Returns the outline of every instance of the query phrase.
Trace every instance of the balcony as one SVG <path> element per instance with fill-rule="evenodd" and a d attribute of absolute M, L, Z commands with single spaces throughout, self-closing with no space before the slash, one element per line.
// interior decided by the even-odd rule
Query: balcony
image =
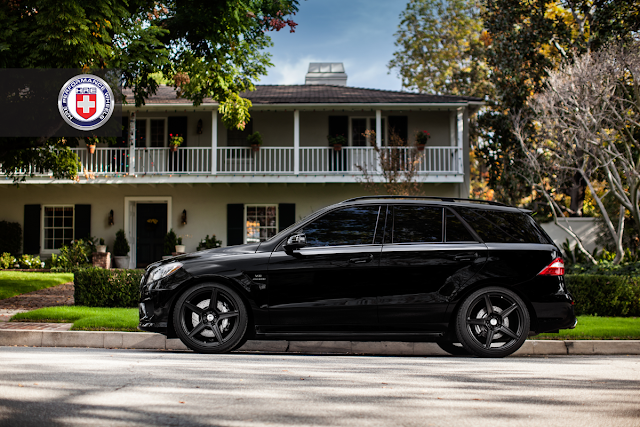
<path fill-rule="evenodd" d="M 343 147 L 341 151 L 335 151 L 329 147 L 301 147 L 297 150 L 292 147 L 262 147 L 257 151 L 242 147 L 182 147 L 173 152 L 166 148 L 137 148 L 133 149 L 104 147 L 95 149 L 95 153 L 91 155 L 86 148 L 71 148 L 79 157 L 81 165 L 78 172 L 82 182 L 119 183 L 186 183 L 279 182 L 286 183 L 327 182 L 346 183 L 357 182 L 362 175 L 361 167 L 366 169 L 374 180 L 383 180 L 376 152 L 372 147 Z M 400 165 L 407 161 L 415 161 L 418 180 L 426 183 L 463 182 L 464 177 L 460 148 L 448 146 L 432 146 L 418 152 L 414 147 L 384 148 L 385 154 L 397 156 Z M 36 173 L 34 178 L 27 178 L 27 183 L 51 182 L 50 173 Z"/>

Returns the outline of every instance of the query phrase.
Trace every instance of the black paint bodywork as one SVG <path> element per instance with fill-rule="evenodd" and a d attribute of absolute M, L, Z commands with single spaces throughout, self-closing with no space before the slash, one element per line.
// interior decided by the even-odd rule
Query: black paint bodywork
<path fill-rule="evenodd" d="M 450 214 L 460 206 L 528 214 L 516 208 L 493 206 L 478 206 L 471 203 L 381 199 L 345 202 L 322 209 L 265 242 L 214 249 L 175 257 L 149 266 L 140 286 L 140 329 L 176 337 L 171 320 L 174 304 L 180 294 L 195 284 L 217 282 L 227 284 L 237 290 L 247 306 L 250 318 L 249 339 L 328 340 L 387 340 L 432 341 L 454 339 L 453 322 L 459 305 L 466 296 L 480 288 L 499 285 L 516 292 L 526 304 L 531 318 L 531 334 L 574 327 L 576 320 L 573 310 L 573 299 L 566 289 L 563 276 L 538 276 L 540 271 L 562 254 L 542 230 L 546 243 L 484 243 L 473 230 L 473 225 L 465 224 L 476 242 L 402 244 L 391 244 L 388 231 L 370 245 L 306 247 L 293 251 L 284 251 L 286 239 L 310 222 L 332 210 L 354 205 L 377 205 L 386 210 L 388 206 L 402 204 L 421 204 L 444 207 Z M 175 273 L 154 283 L 146 284 L 149 274 L 159 265 L 179 260 L 184 265 Z M 380 215 L 378 229 L 389 228 L 389 216 Z"/>

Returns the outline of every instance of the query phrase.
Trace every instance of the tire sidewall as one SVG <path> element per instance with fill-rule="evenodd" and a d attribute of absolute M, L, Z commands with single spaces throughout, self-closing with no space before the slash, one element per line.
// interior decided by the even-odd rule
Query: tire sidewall
<path fill-rule="evenodd" d="M 211 354 L 226 353 L 234 350 L 244 337 L 246 333 L 248 322 L 248 317 L 246 307 L 240 295 L 233 289 L 225 284 L 217 283 L 203 283 L 191 287 L 181 294 L 175 304 L 173 312 L 173 323 L 176 334 L 181 341 L 189 348 L 198 353 L 206 353 Z M 238 324 L 232 337 L 224 343 L 217 346 L 208 346 L 202 345 L 188 336 L 182 325 L 183 308 L 184 302 L 196 293 L 200 292 L 204 289 L 212 289 L 216 287 L 232 298 L 239 314 L 238 319 Z"/>

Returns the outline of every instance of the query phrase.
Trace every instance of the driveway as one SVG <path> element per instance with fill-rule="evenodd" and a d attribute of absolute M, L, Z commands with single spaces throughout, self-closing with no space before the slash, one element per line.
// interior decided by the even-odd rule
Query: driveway
<path fill-rule="evenodd" d="M 0 425 L 66 426 L 95 425 L 123 426 L 176 425 L 203 426 L 335 426 L 578 426 L 638 426 L 640 422 L 640 356 L 603 356 L 513 357 L 497 360 L 445 357 L 391 357 L 237 353 L 209 356 L 187 352 L 62 348 L 0 347 Z"/>

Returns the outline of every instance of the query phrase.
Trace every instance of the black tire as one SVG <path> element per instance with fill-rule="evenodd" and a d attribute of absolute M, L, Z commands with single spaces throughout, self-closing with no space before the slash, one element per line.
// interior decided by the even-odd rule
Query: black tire
<path fill-rule="evenodd" d="M 456 343 L 449 341 L 438 341 L 437 344 L 441 349 L 450 354 L 456 356 L 467 356 L 471 355 L 460 343 Z"/>
<path fill-rule="evenodd" d="M 456 316 L 456 334 L 463 347 L 472 354 L 481 357 L 505 357 L 517 351 L 522 345 L 528 336 L 530 324 L 530 317 L 527 307 L 519 296 L 510 290 L 500 287 L 487 287 L 474 292 L 463 301 Z"/>
<path fill-rule="evenodd" d="M 245 336 L 248 322 L 248 317 L 245 305 L 237 292 L 227 285 L 215 283 L 195 285 L 182 294 L 176 303 L 173 316 L 174 326 L 177 335 L 185 345 L 196 352 L 213 354 L 229 352 L 236 348 Z"/>

